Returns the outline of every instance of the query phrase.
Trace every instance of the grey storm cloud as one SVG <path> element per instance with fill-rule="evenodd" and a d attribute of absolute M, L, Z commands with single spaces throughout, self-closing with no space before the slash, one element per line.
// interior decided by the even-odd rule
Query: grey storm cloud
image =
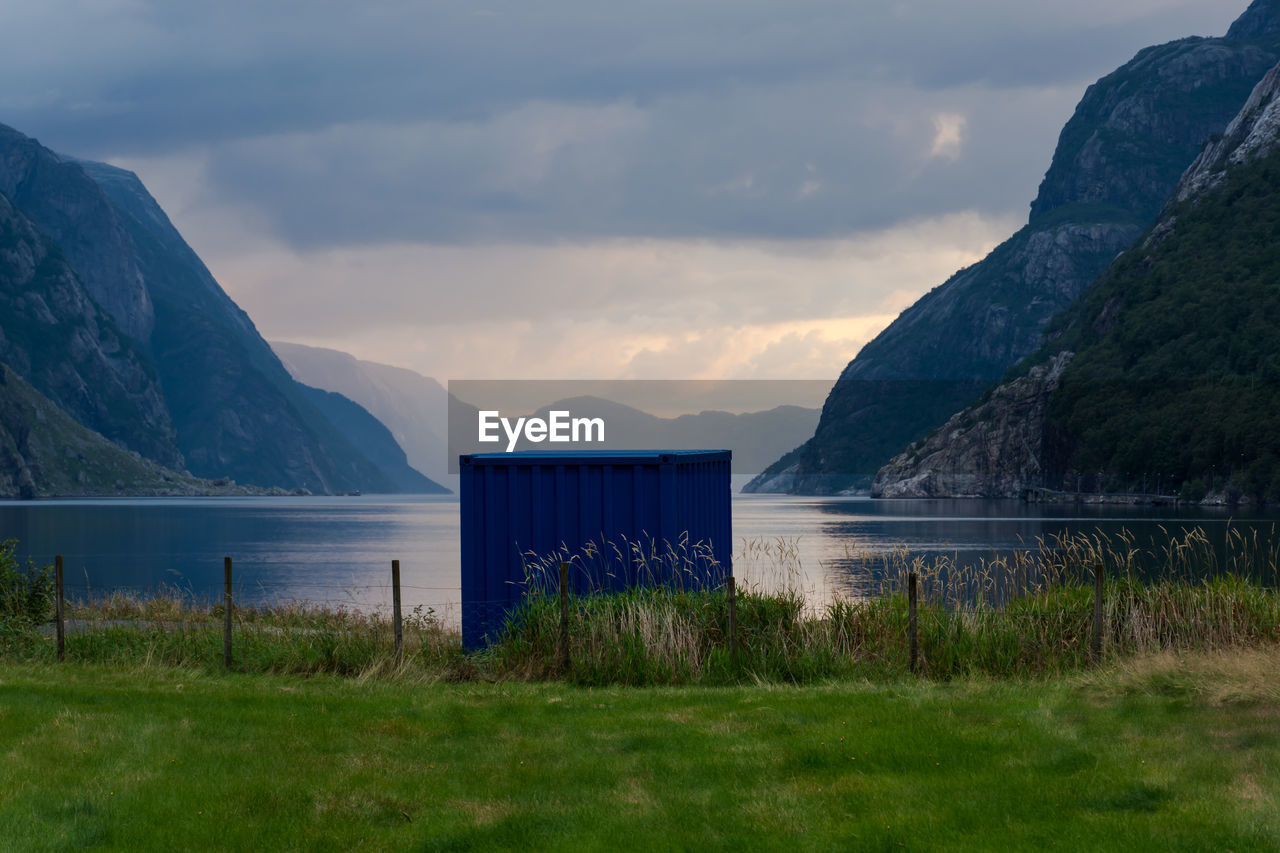
<path fill-rule="evenodd" d="M 211 153 L 211 184 L 274 213 L 281 235 L 294 244 L 429 239 L 451 241 L 608 236 L 809 238 L 882 227 L 907 218 L 965 209 L 1004 212 L 1045 168 L 1045 155 L 1075 92 L 1046 109 L 1041 91 L 1001 97 L 995 106 L 979 91 L 946 94 L 898 92 L 891 105 L 873 103 L 882 97 L 863 83 L 758 88 L 711 99 L 691 95 L 641 107 L 631 102 L 589 107 L 535 102 L 483 121 L 341 126 L 316 133 L 285 135 L 230 143 Z M 936 115 L 964 115 L 964 157 L 931 156 Z M 1009 132 L 1022 141 L 1031 133 L 1043 143 L 1037 156 L 1009 148 Z"/>
<path fill-rule="evenodd" d="M 1053 142 L 1085 84 L 1153 42 L 1195 33 L 1221 33 L 1245 4 L 1164 0 L 1061 2 L 1010 0 L 890 2 L 717 0 L 618 4 L 586 0 L 487 2 L 228 2 L 197 4 L 119 0 L 4 5 L 0 18 L 9 46 L 0 58 L 0 120 L 77 156 L 139 158 L 190 153 L 201 156 L 216 201 L 250 207 L 293 246 L 380 243 L 586 240 L 613 236 L 810 238 L 844 234 L 963 209 L 1000 213 L 1026 208 L 1027 192 L 1047 166 Z"/>

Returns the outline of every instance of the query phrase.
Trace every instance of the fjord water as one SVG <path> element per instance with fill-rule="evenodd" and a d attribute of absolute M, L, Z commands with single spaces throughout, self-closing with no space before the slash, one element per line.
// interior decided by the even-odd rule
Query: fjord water
<path fill-rule="evenodd" d="M 400 559 L 405 612 L 420 606 L 456 623 L 460 595 L 459 503 L 450 496 L 368 496 L 360 497 L 140 499 L 0 502 L 0 539 L 18 538 L 18 554 L 44 564 L 63 554 L 69 595 L 77 597 L 120 591 L 146 595 L 162 586 L 205 601 L 222 595 L 223 556 L 233 556 L 237 599 L 244 603 L 298 600 L 365 609 L 390 607 L 390 560 Z M 1280 515 L 1276 511 L 1082 505 L 1030 505 L 1017 501 L 947 500 L 882 500 L 741 495 L 732 500 L 737 574 L 749 581 L 798 584 L 811 599 L 862 595 L 877 588 L 877 558 L 902 548 L 927 559 L 942 555 L 970 565 L 1030 547 L 1057 534 L 1100 531 L 1113 536 L 1127 530 L 1138 545 L 1162 544 L 1185 529 L 1201 526 L 1212 542 L 1223 543 L 1229 528 L 1273 540 Z M 779 543 L 789 556 L 778 558 Z"/>

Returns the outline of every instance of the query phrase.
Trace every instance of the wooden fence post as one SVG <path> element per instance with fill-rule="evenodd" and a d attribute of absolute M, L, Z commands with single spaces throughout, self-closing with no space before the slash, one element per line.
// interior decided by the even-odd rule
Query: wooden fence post
<path fill-rule="evenodd" d="M 57 658 L 60 662 L 65 660 L 65 645 L 64 600 L 65 594 L 63 560 L 62 555 L 55 555 L 55 576 L 56 598 L 55 608 L 56 624 L 56 642 Z"/>
<path fill-rule="evenodd" d="M 1101 659 L 1103 644 L 1103 608 L 1105 569 L 1102 562 L 1098 562 L 1095 566 L 1094 575 L 1094 600 L 1090 652 L 1090 659 L 1097 664 Z"/>
<path fill-rule="evenodd" d="M 739 653 L 735 579 L 732 575 L 727 578 L 727 595 L 729 640 L 731 663 L 736 671 L 739 663 Z"/>
<path fill-rule="evenodd" d="M 916 572 L 910 572 L 908 576 L 909 638 L 909 647 L 910 671 L 914 674 L 918 672 L 919 662 L 917 604 L 918 595 L 917 586 L 917 576 Z"/>
<path fill-rule="evenodd" d="M 232 620 L 233 602 L 232 579 L 232 558 L 228 555 L 224 560 L 224 666 L 230 670 L 232 664 Z"/>
<path fill-rule="evenodd" d="M 560 573 L 560 623 L 561 667 L 563 673 L 568 673 L 570 665 L 569 641 L 570 637 L 569 626 L 569 604 L 568 563 L 563 561 L 559 565 Z"/>
<path fill-rule="evenodd" d="M 399 560 L 395 558 L 392 562 L 393 621 L 394 632 L 395 663 L 401 665 L 403 658 L 403 641 L 401 599 L 400 566 Z"/>

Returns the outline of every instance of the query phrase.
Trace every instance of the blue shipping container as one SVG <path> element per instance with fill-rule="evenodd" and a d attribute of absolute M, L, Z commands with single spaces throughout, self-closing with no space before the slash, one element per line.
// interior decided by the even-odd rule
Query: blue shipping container
<path fill-rule="evenodd" d="M 687 588 L 718 586 L 732 573 L 730 450 L 641 450 L 637 451 L 521 452 L 462 455 L 460 461 L 462 629 L 466 648 L 481 648 L 496 639 L 507 617 L 533 585 L 552 593 L 559 588 L 558 561 L 570 561 L 570 588 L 575 594 L 624 588 L 639 583 L 669 583 Z"/>

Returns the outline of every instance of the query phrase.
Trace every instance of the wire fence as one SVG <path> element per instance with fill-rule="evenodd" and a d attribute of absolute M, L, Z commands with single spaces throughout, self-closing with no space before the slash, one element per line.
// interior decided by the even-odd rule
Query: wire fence
<path fill-rule="evenodd" d="M 1272 538 L 1235 536 L 1221 553 L 1194 530 L 1162 547 L 1143 550 L 1124 537 L 1059 539 L 1026 554 L 973 567 L 894 553 L 877 568 L 875 588 L 864 595 L 807 599 L 795 581 L 803 576 L 793 543 L 743 549 L 734 559 L 752 579 L 724 578 L 684 596 L 640 593 L 608 596 L 582 588 L 586 559 L 543 559 L 534 582 L 506 596 L 464 600 L 459 586 L 403 581 L 394 560 L 381 580 L 365 577 L 346 583 L 324 580 L 238 578 L 228 557 L 222 584 L 205 579 L 166 584 L 97 584 L 66 577 L 58 562 L 57 655 L 65 656 L 66 633 L 132 626 L 157 633 L 201 631 L 196 645 L 222 634 L 225 663 L 297 640 L 297 658 L 288 667 L 339 670 L 399 661 L 424 649 L 439 657 L 461 653 L 460 627 L 472 618 L 495 628 L 485 642 L 501 642 L 525 657 L 522 671 L 544 675 L 590 672 L 601 682 L 634 665 L 638 681 L 664 671 L 694 681 L 724 656 L 735 673 L 841 672 L 848 661 L 945 677 L 971 672 L 1031 674 L 1101 661 L 1110 655 L 1178 648 L 1220 648 L 1244 643 L 1280 641 L 1280 601 L 1275 582 L 1280 551 Z M 1140 570 L 1153 560 L 1170 580 L 1150 584 Z M 1212 581 L 1201 576 L 1205 566 L 1222 570 Z"/>
<path fill-rule="evenodd" d="M 257 660 L 251 667 L 309 672 L 322 671 L 357 672 L 383 666 L 400 667 L 407 652 L 438 658 L 461 645 L 458 627 L 464 610 L 456 587 L 401 582 L 399 560 L 392 560 L 387 581 L 346 584 L 318 581 L 265 583 L 236 581 L 232 558 L 225 558 L 223 583 L 187 582 L 180 584 L 119 584 L 67 583 L 62 556 L 55 554 L 53 583 L 54 617 L 51 628 L 58 661 L 66 660 L 69 636 L 83 653 L 97 659 L 134 655 L 138 636 L 147 637 L 146 660 L 155 656 L 177 662 L 208 661 L 212 638 L 221 634 L 222 662 L 227 669 L 242 667 L 245 658 Z M 437 602 L 423 601 L 404 607 L 404 592 L 441 593 Z M 509 601 L 467 601 L 468 608 L 505 608 Z M 371 604 L 370 595 L 390 599 Z M 118 644 L 118 653 L 103 645 Z"/>

